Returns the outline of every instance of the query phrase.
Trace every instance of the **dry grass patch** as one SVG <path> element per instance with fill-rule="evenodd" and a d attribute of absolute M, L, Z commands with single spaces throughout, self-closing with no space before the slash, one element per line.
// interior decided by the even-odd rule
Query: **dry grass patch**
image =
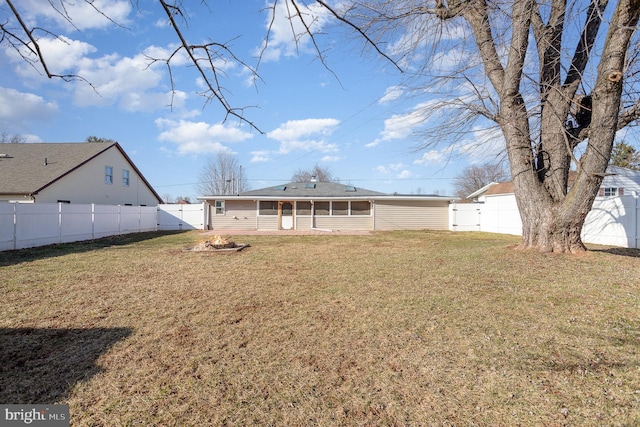
<path fill-rule="evenodd" d="M 0 353 L 0 402 L 11 403 L 53 401 L 71 404 L 72 425 L 533 425 L 640 425 L 640 253 L 596 251 L 580 257 L 516 252 L 507 247 L 516 241 L 510 237 L 482 234 L 423 232 L 378 233 L 368 236 L 241 236 L 251 246 L 240 253 L 215 254 L 181 251 L 203 239 L 197 232 L 150 235 L 0 254 L 3 303 L 0 307 L 0 336 L 11 340 L 13 350 L 3 345 Z M 53 368 L 65 381 L 23 384 L 35 373 L 52 376 Z M 63 335 L 47 351 L 51 330 Z M 5 367 L 22 352 L 22 366 Z M 40 362 L 29 362 L 35 344 Z M 68 359 L 79 351 L 80 362 Z"/>

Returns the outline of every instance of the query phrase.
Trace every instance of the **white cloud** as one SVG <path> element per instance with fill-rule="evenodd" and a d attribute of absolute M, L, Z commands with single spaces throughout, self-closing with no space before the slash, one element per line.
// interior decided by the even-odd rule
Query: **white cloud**
<path fill-rule="evenodd" d="M 157 90 L 167 78 L 166 69 L 162 62 L 152 63 L 149 58 L 168 58 L 175 50 L 171 47 L 149 46 L 144 52 L 130 57 L 123 57 L 115 53 L 93 58 L 88 56 L 98 50 L 88 43 L 63 37 L 57 38 L 41 38 L 39 42 L 50 70 L 53 74 L 66 75 L 76 75 L 84 80 L 65 87 L 73 92 L 74 104 L 78 106 L 104 106 L 117 105 L 125 111 L 153 111 L 171 106 L 175 109 L 183 108 L 187 98 L 187 93 L 180 91 L 171 92 L 167 88 Z M 38 83 L 44 82 L 41 75 L 14 50 L 4 49 L 11 61 L 16 64 L 16 72 L 27 81 Z M 178 67 L 188 63 L 184 55 L 178 54 L 172 57 L 172 66 Z"/>
<path fill-rule="evenodd" d="M 275 19 L 272 12 L 273 3 L 268 3 L 265 8 L 269 11 L 266 22 L 265 27 L 270 30 L 268 44 L 265 49 L 265 42 L 254 51 L 256 55 L 262 54 L 263 61 L 277 61 L 283 56 L 296 56 L 298 52 L 309 49 L 310 39 L 300 19 L 302 18 L 308 27 L 316 34 L 321 32 L 324 24 L 329 18 L 329 13 L 325 8 L 315 2 L 310 5 L 305 5 L 298 2 L 296 7 L 300 10 L 300 16 L 289 0 L 284 0 L 277 3 L 275 10 Z"/>
<path fill-rule="evenodd" d="M 35 120 L 44 121 L 51 119 L 59 112 L 58 106 L 54 103 L 45 101 L 42 97 L 34 94 L 20 92 L 15 89 L 0 87 L 0 129 L 9 133 L 15 132 L 20 133 L 22 129 L 26 129 L 30 123 Z"/>
<path fill-rule="evenodd" d="M 133 3 L 129 0 L 104 0 L 82 1 L 65 1 L 64 5 L 54 2 L 47 4 L 41 0 L 21 0 L 20 6 L 23 16 L 32 26 L 36 25 L 47 28 L 41 20 L 54 22 L 60 28 L 68 30 L 78 29 L 82 31 L 90 29 L 103 28 L 117 24 L 124 25 L 128 23 Z"/>
<path fill-rule="evenodd" d="M 45 37 L 39 39 L 40 50 L 44 53 L 46 62 L 50 72 L 54 74 L 76 74 L 77 65 L 89 54 L 95 52 L 96 48 L 90 44 L 81 41 L 73 40 L 63 36 L 57 38 Z M 21 77 L 41 79 L 41 74 L 28 63 L 24 58 L 35 60 L 35 56 L 28 50 L 23 48 L 20 53 L 5 46 L 5 52 L 11 62 L 16 64 L 16 71 Z M 40 65 L 35 65 L 38 70 Z"/>
<path fill-rule="evenodd" d="M 476 126 L 473 130 L 473 138 L 461 141 L 456 148 L 458 152 L 462 155 L 468 156 L 471 164 L 478 164 L 495 159 L 505 152 L 505 144 L 503 135 L 499 128 L 495 127 L 484 127 Z"/>
<path fill-rule="evenodd" d="M 379 104 L 383 104 L 394 101 L 395 100 L 401 97 L 404 93 L 404 89 L 400 86 L 391 86 L 386 89 L 385 93 L 382 98 L 380 98 L 378 102 Z"/>
<path fill-rule="evenodd" d="M 386 166 L 380 165 L 375 168 L 375 171 L 381 174 L 383 174 L 385 175 L 389 173 L 389 171 Z"/>
<path fill-rule="evenodd" d="M 407 179 L 413 176 L 413 174 L 411 171 L 404 169 L 406 170 L 404 170 L 398 174 L 397 179 Z"/>
<path fill-rule="evenodd" d="M 297 150 L 304 151 L 310 151 L 333 152 L 337 151 L 337 145 L 326 141 L 324 137 L 329 136 L 340 122 L 335 119 L 306 119 L 302 120 L 294 120 L 288 121 L 273 131 L 267 133 L 267 137 L 274 139 L 280 142 L 280 146 L 279 153 L 284 154 Z"/>
<path fill-rule="evenodd" d="M 412 135 L 416 129 L 424 124 L 425 120 L 425 116 L 424 111 L 432 106 L 433 102 L 418 103 L 409 113 L 400 115 L 393 115 L 384 121 L 384 128 L 381 132 L 379 137 L 372 142 L 364 145 L 369 148 L 374 147 L 385 141 L 404 139 Z"/>
<path fill-rule="evenodd" d="M 167 106 L 170 102 L 170 93 L 154 94 L 155 99 L 145 102 L 144 98 L 150 95 L 149 91 L 157 87 L 162 82 L 164 70 L 157 67 L 149 67 L 147 58 L 142 53 L 132 57 L 121 57 L 114 54 L 95 59 L 85 58 L 80 61 L 77 73 L 93 85 L 91 86 L 84 84 L 76 85 L 76 91 L 74 95 L 74 102 L 79 106 L 98 105 L 111 105 L 119 102 L 124 109 L 132 110 L 137 106 L 146 111 Z M 164 101 L 158 102 L 157 96 L 164 96 Z"/>
<path fill-rule="evenodd" d="M 269 151 L 265 150 L 262 150 L 258 151 L 252 151 L 251 153 L 252 157 L 250 161 L 252 163 L 262 163 L 267 162 L 271 160 L 270 153 Z"/>
<path fill-rule="evenodd" d="M 336 162 L 342 160 L 342 157 L 338 156 L 332 156 L 328 155 L 321 158 L 321 161 L 326 162 Z"/>
<path fill-rule="evenodd" d="M 253 137 L 253 134 L 244 131 L 236 124 L 210 124 L 203 122 L 196 122 L 183 120 L 177 121 L 165 119 L 157 119 L 155 123 L 160 129 L 164 129 L 160 134 L 158 138 L 160 141 L 169 142 L 177 146 L 178 154 L 204 153 L 227 152 L 233 152 L 227 145 L 242 142 Z"/>
<path fill-rule="evenodd" d="M 454 148 L 453 146 L 449 146 L 439 150 L 435 149 L 424 152 L 420 159 L 415 160 L 413 163 L 416 164 L 436 164 L 440 163 L 449 159 Z"/>
<path fill-rule="evenodd" d="M 388 175 L 394 172 L 400 172 L 396 174 L 396 179 L 407 179 L 413 176 L 413 173 L 407 169 L 405 163 L 393 163 L 395 164 L 384 165 L 380 165 L 375 168 L 376 172 L 382 175 Z"/>

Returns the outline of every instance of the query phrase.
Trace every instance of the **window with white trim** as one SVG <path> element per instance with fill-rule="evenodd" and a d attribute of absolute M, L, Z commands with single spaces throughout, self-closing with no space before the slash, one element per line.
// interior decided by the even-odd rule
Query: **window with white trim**
<path fill-rule="evenodd" d="M 259 215 L 262 216 L 269 216 L 278 215 L 278 202 L 276 201 L 260 201 L 259 204 Z"/>
<path fill-rule="evenodd" d="M 333 201 L 332 204 L 332 215 L 337 216 L 344 216 L 348 215 L 349 207 L 349 202 L 345 201 Z"/>
<path fill-rule="evenodd" d="M 215 215 L 225 215 L 225 201 L 223 200 L 216 200 L 214 204 L 215 208 Z"/>
<path fill-rule="evenodd" d="M 111 166 L 105 166 L 105 184 L 113 184 L 113 167 Z"/>
<path fill-rule="evenodd" d="M 608 197 L 612 197 L 623 196 L 624 194 L 624 189 L 620 187 L 601 187 L 598 195 L 601 196 Z"/>
<path fill-rule="evenodd" d="M 296 214 L 299 215 L 307 216 L 311 215 L 311 212 L 312 206 L 310 201 L 298 201 L 296 204 Z"/>
<path fill-rule="evenodd" d="M 351 204 L 351 215 L 360 215 L 364 216 L 372 214 L 371 213 L 371 203 L 368 201 L 352 201 Z"/>
<path fill-rule="evenodd" d="M 130 171 L 128 170 L 124 170 L 123 168 L 122 175 L 122 184 L 123 186 L 128 187 L 130 184 Z"/>
<path fill-rule="evenodd" d="M 328 216 L 330 213 L 330 202 L 328 201 L 324 201 L 318 202 L 317 200 L 314 204 L 314 214 L 317 216 Z"/>

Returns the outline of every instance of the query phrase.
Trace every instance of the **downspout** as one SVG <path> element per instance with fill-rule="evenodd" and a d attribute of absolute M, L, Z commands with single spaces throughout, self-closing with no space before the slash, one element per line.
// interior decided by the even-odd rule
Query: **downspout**
<path fill-rule="evenodd" d="M 375 201 L 373 200 L 369 200 L 371 207 L 371 213 L 373 217 L 372 223 L 373 221 L 373 229 L 375 232 L 376 228 L 376 224 L 375 205 Z"/>
<path fill-rule="evenodd" d="M 259 200 L 255 200 L 256 204 L 256 217 L 255 230 L 258 230 L 259 220 Z"/>

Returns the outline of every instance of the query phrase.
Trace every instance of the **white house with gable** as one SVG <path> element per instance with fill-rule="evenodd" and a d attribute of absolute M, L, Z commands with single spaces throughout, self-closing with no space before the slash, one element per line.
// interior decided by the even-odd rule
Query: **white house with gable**
<path fill-rule="evenodd" d="M 609 166 L 595 201 L 583 227 L 582 238 L 585 243 L 590 243 L 635 248 L 640 247 L 640 171 L 619 167 Z M 512 182 L 496 183 L 494 182 L 469 195 L 468 199 L 474 199 L 477 203 L 469 204 L 455 204 L 451 206 L 450 221 L 450 229 L 456 231 L 480 231 L 518 235 L 522 235 L 522 224 L 516 201 Z"/>

